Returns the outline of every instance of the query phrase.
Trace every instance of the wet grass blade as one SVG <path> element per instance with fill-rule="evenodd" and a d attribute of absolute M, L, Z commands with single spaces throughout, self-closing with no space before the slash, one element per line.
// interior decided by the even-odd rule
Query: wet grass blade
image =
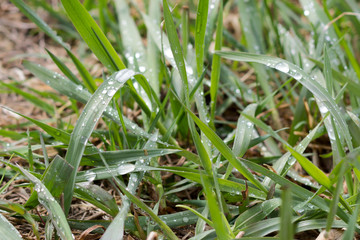
<path fill-rule="evenodd" d="M 51 219 L 52 223 L 55 227 L 61 239 L 66 240 L 74 239 L 70 228 L 64 213 L 62 209 L 59 204 L 43 184 L 42 182 L 20 166 L 18 166 L 23 175 L 27 177 L 35 186 L 35 190 L 38 194 L 38 199 L 41 204 L 46 208 Z"/>
<path fill-rule="evenodd" d="M 242 174 L 251 182 L 262 191 L 267 192 L 267 190 L 252 174 L 243 164 L 241 161 L 239 161 L 231 150 L 215 132 L 209 127 L 205 124 L 193 113 L 188 109 L 186 107 L 186 110 L 191 118 L 193 119 L 196 124 L 207 137 L 214 145 L 227 160 Z"/>
<path fill-rule="evenodd" d="M 54 30 L 53 30 L 26 4 L 21 0 L 11 0 L 12 3 L 20 9 L 22 13 L 26 16 L 33 22 L 43 31 L 57 43 L 64 47 L 64 48 L 68 48 L 68 45 L 65 43 L 63 41 L 57 34 Z"/>
<path fill-rule="evenodd" d="M 1 236 L 5 239 L 20 240 L 22 240 L 23 239 L 19 232 L 18 231 L 3 215 L 4 214 L 0 214 L 0 232 Z"/>
<path fill-rule="evenodd" d="M 298 81 L 310 91 L 324 104 L 335 120 L 338 125 L 339 129 L 345 140 L 350 150 L 353 149 L 350 133 L 343 114 L 341 112 L 338 106 L 330 95 L 318 82 L 314 80 L 303 70 L 297 66 L 285 60 L 270 56 L 253 54 L 240 52 L 232 52 L 220 51 L 215 53 L 218 54 L 222 57 L 236 61 L 255 62 L 263 64 L 272 68 L 274 68 L 292 77 Z"/>
<path fill-rule="evenodd" d="M 211 113 L 210 115 L 211 125 L 214 126 L 214 121 L 216 106 L 218 88 L 220 77 L 221 61 L 220 56 L 219 56 L 215 54 L 212 57 L 212 61 L 211 82 L 210 94 L 211 100 Z M 215 51 L 221 50 L 222 45 L 223 15 L 223 3 L 221 0 L 220 5 L 220 7 L 218 15 L 217 24 L 216 34 L 215 45 Z"/>
<path fill-rule="evenodd" d="M 195 28 L 196 28 L 195 39 L 195 47 L 196 55 L 197 71 L 199 77 L 203 71 L 204 58 L 205 38 L 206 27 L 208 15 L 209 0 L 200 0 L 198 4 L 197 13 L 196 23 Z"/>
<path fill-rule="evenodd" d="M 102 115 L 114 95 L 125 83 L 128 80 L 136 74 L 130 70 L 123 70 L 114 74 L 98 88 L 86 105 L 75 126 L 70 139 L 68 151 L 65 158 L 76 170 L 80 163 L 85 147 L 92 132 L 97 122 Z M 75 170 L 69 178 L 69 182 L 64 191 L 64 205 L 66 214 L 69 210 L 75 182 L 76 172 Z"/>
<path fill-rule="evenodd" d="M 64 159 L 57 155 L 52 161 L 41 177 L 41 181 L 44 185 L 49 191 L 54 198 L 59 199 L 68 181 L 68 177 L 74 170 Z M 38 196 L 36 192 L 33 192 L 27 201 L 24 206 L 31 209 L 37 206 L 38 202 Z"/>

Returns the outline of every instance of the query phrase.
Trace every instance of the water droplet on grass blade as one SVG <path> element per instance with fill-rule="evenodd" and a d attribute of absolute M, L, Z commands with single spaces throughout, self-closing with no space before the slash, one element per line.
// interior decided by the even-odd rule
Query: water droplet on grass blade
<path fill-rule="evenodd" d="M 287 73 L 288 73 L 290 69 L 289 68 L 288 64 L 284 62 L 280 62 L 276 64 L 275 67 L 276 69 L 282 72 Z"/>
<path fill-rule="evenodd" d="M 116 90 L 115 89 L 111 89 L 107 91 L 107 95 L 110 97 L 112 97 L 116 92 Z"/>

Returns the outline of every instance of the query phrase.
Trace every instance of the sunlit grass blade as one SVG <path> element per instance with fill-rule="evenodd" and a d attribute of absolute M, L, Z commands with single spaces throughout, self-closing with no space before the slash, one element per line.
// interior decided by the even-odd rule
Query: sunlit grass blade
<path fill-rule="evenodd" d="M 98 88 L 86 105 L 75 126 L 69 143 L 69 147 L 65 158 L 76 170 L 80 163 L 82 155 L 88 140 L 97 122 L 102 115 L 115 93 L 125 84 L 125 82 L 136 74 L 130 70 L 123 70 L 114 74 Z M 69 210 L 75 182 L 76 172 L 75 170 L 69 178 L 69 182 L 64 191 L 64 205 L 66 214 Z"/>

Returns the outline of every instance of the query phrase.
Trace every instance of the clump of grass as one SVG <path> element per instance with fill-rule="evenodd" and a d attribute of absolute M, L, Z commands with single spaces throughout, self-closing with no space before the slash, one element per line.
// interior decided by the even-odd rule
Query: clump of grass
<path fill-rule="evenodd" d="M 133 1 L 93 1 L 61 0 L 62 7 L 55 11 L 44 0 L 30 6 L 21 0 L 10 0 L 50 38 L 65 49 L 71 62 L 79 73 L 72 72 L 63 61 L 48 50 L 49 57 L 55 62 L 62 74 L 56 73 L 32 62 L 24 61 L 23 66 L 40 80 L 71 100 L 70 112 L 79 114 L 75 124 L 60 122 L 50 125 L 9 109 L 41 129 L 24 134 L 16 130 L 0 130 L 2 135 L 16 140 L 25 139 L 29 145 L 21 146 L 13 143 L 1 152 L 3 157 L 0 161 L 8 167 L 1 172 L 6 183 L 0 192 L 4 192 L 16 178 L 28 179 L 29 184 L 17 186 L 30 189 L 31 195 L 24 205 L 4 201 L 0 201 L 2 211 L 27 219 L 32 226 L 36 239 L 40 238 L 37 221 L 44 223 L 46 237 L 58 236 L 62 239 L 74 239 L 71 229 L 85 230 L 100 225 L 106 230 L 97 229 L 104 239 L 122 239 L 125 233 L 144 239 L 155 230 L 162 238 L 177 239 L 182 237 L 176 228 L 186 226 L 191 229 L 191 239 L 293 239 L 295 235 L 301 239 L 304 232 L 311 230 L 345 229 L 344 239 L 352 239 L 360 230 L 358 225 L 360 164 L 358 160 L 360 143 L 359 92 L 360 69 L 356 54 L 359 19 L 349 14 L 341 18 L 335 18 L 343 12 L 359 12 L 359 5 L 352 0 L 342 2 L 303 0 L 296 4 L 291 1 L 241 1 L 203 0 L 177 3 L 155 0 L 139 5 Z M 63 25 L 62 35 L 67 39 L 73 37 L 70 20 L 82 41 L 103 66 L 103 77 L 94 76 L 67 43 L 37 15 L 33 7 L 40 7 L 52 12 Z M 2 87 L 23 97 L 47 113 L 50 120 L 56 120 L 56 108 L 49 104 L 47 97 L 63 108 L 65 102 L 61 99 L 29 89 L 19 90 L 14 83 L 2 83 Z M 72 206 L 77 199 L 87 202 L 110 216 L 110 220 L 84 221 L 72 218 Z M 6 218 L 1 217 L 0 231 L 10 239 L 21 239 L 19 233 Z M 235 14 L 241 27 L 241 38 L 237 39 L 223 23 Z M 325 140 L 332 151 L 319 153 L 313 146 L 319 143 L 319 139 Z M 333 163 L 328 175 L 314 160 L 320 158 Z M 33 214 L 39 205 L 46 207 L 47 216 Z M 29 167 L 13 164 L 12 157 L 26 160 Z M 135 118 L 130 119 L 124 108 L 140 112 Z M 47 156 L 47 148 L 55 148 L 59 153 L 55 156 Z M 302 167 L 308 178 L 293 169 L 297 163 Z M 96 127 L 100 118 L 105 124 L 101 127 Z"/>

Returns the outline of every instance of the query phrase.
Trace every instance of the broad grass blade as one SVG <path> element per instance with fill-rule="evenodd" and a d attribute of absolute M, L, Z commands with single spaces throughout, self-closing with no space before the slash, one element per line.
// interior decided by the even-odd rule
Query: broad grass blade
<path fill-rule="evenodd" d="M 80 163 L 85 147 L 92 132 L 97 122 L 102 115 L 115 93 L 125 84 L 125 82 L 135 75 L 134 71 L 125 69 L 114 74 L 98 88 L 86 105 L 75 126 L 69 143 L 69 147 L 65 158 L 76 170 Z M 69 211 L 75 182 L 76 172 L 75 170 L 69 178 L 69 182 L 64 191 L 64 205 L 66 214 Z"/>
<path fill-rule="evenodd" d="M 27 177 L 31 182 L 35 184 L 35 190 L 38 194 L 38 199 L 41 204 L 47 209 L 49 215 L 52 220 L 52 222 L 62 240 L 69 240 L 74 239 L 70 228 L 64 213 L 58 202 L 55 199 L 41 181 L 31 174 L 26 170 L 19 166 L 18 167 L 23 175 Z"/>
<path fill-rule="evenodd" d="M 17 240 L 21 240 L 23 239 L 19 232 L 18 231 L 3 215 L 4 214 L 0 214 L 0 233 L 2 237 L 2 238 L 6 239 Z"/>
<path fill-rule="evenodd" d="M 100 61 L 112 72 L 114 72 L 125 68 L 125 66 L 120 58 L 104 34 L 91 16 L 87 11 L 83 5 L 77 0 L 61 0 L 62 3 L 68 15 L 81 36 Z"/>

